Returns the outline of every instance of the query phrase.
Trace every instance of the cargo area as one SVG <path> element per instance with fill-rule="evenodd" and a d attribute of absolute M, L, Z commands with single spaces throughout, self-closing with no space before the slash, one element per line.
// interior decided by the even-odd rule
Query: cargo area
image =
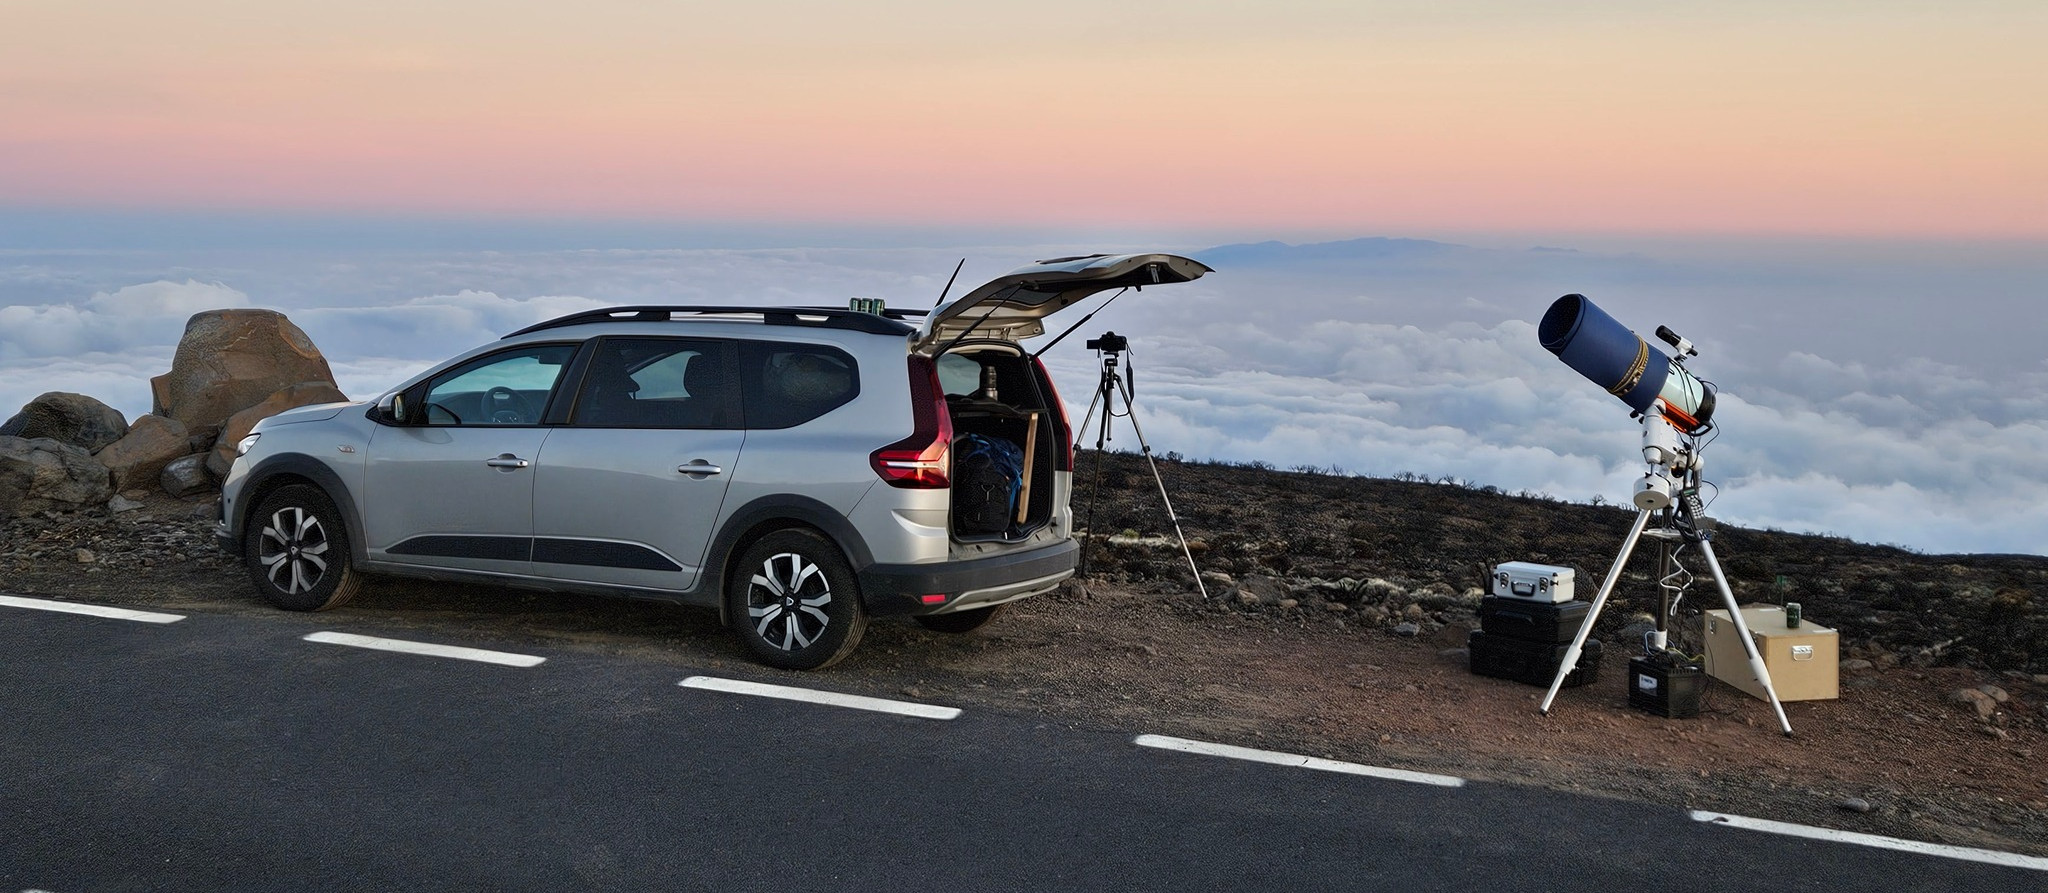
<path fill-rule="evenodd" d="M 1011 344 L 964 345 L 938 358 L 937 369 L 954 433 L 950 451 L 953 535 L 963 542 L 1022 540 L 1051 520 L 1055 503 L 1054 476 L 1068 455 L 1067 432 L 1041 367 Z"/>

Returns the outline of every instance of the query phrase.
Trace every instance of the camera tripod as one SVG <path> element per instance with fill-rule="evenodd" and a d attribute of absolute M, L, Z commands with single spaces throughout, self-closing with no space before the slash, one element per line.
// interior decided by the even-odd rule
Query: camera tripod
<path fill-rule="evenodd" d="M 1144 437 L 1133 406 L 1134 383 L 1119 371 L 1121 354 L 1128 348 L 1128 339 L 1111 331 L 1101 338 L 1088 341 L 1086 345 L 1100 354 L 1101 372 L 1097 387 L 1079 430 L 1086 431 L 1096 419 L 1095 413 L 1099 405 L 1102 411 L 1095 441 L 1096 457 L 1085 525 L 1089 535 L 1081 555 L 1081 575 L 1086 576 L 1088 547 L 1098 537 L 1093 522 L 1107 443 L 1111 440 L 1112 420 L 1120 414 L 1115 411 L 1115 402 L 1121 400 L 1123 407 L 1122 417 L 1129 419 L 1151 472 L 1184 557 L 1204 600 L 1208 600 L 1208 594 L 1149 446 Z"/>
<path fill-rule="evenodd" d="M 1646 535 L 1658 541 L 1658 582 L 1662 598 L 1651 643 L 1660 651 L 1667 643 L 1666 621 L 1672 606 L 1673 585 L 1675 544 L 1698 544 L 1746 653 L 1750 669 L 1763 688 L 1784 736 L 1791 737 L 1792 728 L 1712 546 L 1713 522 L 1704 516 L 1699 494 L 1701 467 L 1698 452 L 1677 445 L 1675 433 L 1655 406 L 1643 414 L 1645 458 L 1652 468 L 1638 484 L 1634 502 L 1640 511 L 1579 629 L 1567 649 L 1557 673 L 1538 711 L 1546 716 L 1567 676 L 1575 669 L 1593 626 L 1641 538 Z M 1656 528 L 1648 527 L 1653 518 L 1659 523 Z"/>

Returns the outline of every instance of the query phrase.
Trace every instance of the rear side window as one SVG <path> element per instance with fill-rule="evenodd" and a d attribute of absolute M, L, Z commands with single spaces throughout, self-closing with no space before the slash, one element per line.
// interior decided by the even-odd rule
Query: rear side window
<path fill-rule="evenodd" d="M 570 423 L 580 427 L 680 429 L 734 429 L 739 425 L 738 396 L 733 383 L 732 344 L 723 341 L 699 339 L 648 338 L 603 338 L 593 349 Z"/>
<path fill-rule="evenodd" d="M 740 348 L 746 427 L 752 429 L 788 428 L 811 421 L 853 400 L 859 394 L 859 376 L 856 361 L 843 351 L 829 346 L 772 342 L 743 342 Z"/>

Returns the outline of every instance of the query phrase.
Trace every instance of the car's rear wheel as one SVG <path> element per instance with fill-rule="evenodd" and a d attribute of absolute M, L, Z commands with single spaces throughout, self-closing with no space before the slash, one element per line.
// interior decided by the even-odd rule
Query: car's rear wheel
<path fill-rule="evenodd" d="M 919 615 L 914 617 L 917 623 L 930 630 L 943 633 L 962 634 L 974 631 L 984 626 L 1000 614 L 1007 605 L 996 605 L 982 608 L 971 609 L 936 615 Z"/>
<path fill-rule="evenodd" d="M 794 529 L 777 531 L 758 540 L 745 551 L 728 585 L 727 606 L 730 623 L 750 652 L 766 664 L 787 669 L 809 670 L 831 666 L 853 651 L 864 633 L 867 617 L 851 567 L 834 544 L 814 532 Z"/>
<path fill-rule="evenodd" d="M 295 484 L 282 487 L 265 496 L 251 517 L 246 531 L 243 554 L 251 579 L 267 600 L 281 608 L 297 611 L 320 611 L 338 606 L 352 598 L 360 587 L 361 575 L 353 568 L 347 535 L 338 511 L 323 491 L 308 485 Z"/>

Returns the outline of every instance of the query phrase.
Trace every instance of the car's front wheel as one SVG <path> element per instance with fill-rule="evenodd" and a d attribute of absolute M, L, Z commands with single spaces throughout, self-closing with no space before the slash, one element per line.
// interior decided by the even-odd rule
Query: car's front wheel
<path fill-rule="evenodd" d="M 815 532 L 794 529 L 772 532 L 746 549 L 728 584 L 727 609 L 731 624 L 750 652 L 766 664 L 787 669 L 809 670 L 831 666 L 853 651 L 864 633 L 867 618 L 851 568 L 836 546 Z"/>
<path fill-rule="evenodd" d="M 246 566 L 255 585 L 267 600 L 279 607 L 296 611 L 320 611 L 339 606 L 354 596 L 361 583 L 360 574 L 353 568 L 347 535 L 338 511 L 323 491 L 308 485 L 296 484 L 282 487 L 265 496 L 248 523 L 243 551 Z"/>

